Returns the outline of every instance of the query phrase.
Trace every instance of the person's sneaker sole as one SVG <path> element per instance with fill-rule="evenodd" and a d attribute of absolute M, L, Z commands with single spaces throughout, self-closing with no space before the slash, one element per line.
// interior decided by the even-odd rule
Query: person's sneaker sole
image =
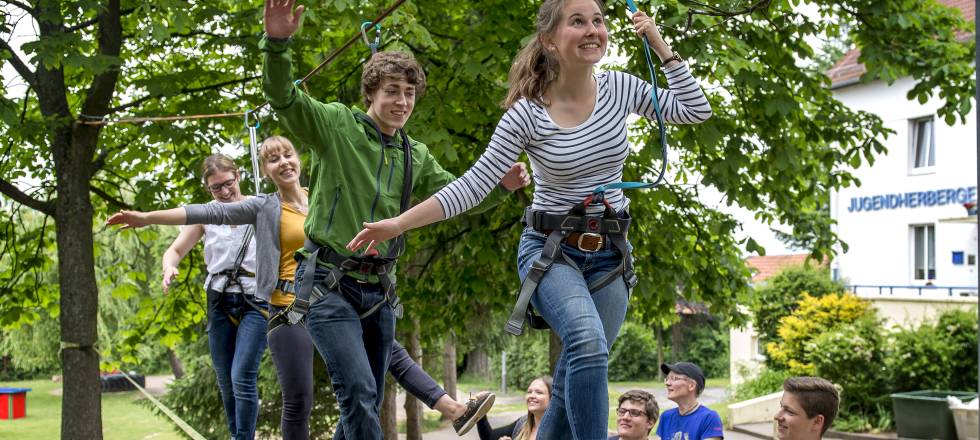
<path fill-rule="evenodd" d="M 464 435 L 474 427 L 479 420 L 486 416 L 486 415 L 493 406 L 495 399 L 495 394 L 490 393 L 490 395 L 476 411 L 472 417 L 462 427 L 457 433 L 458 437 Z"/>

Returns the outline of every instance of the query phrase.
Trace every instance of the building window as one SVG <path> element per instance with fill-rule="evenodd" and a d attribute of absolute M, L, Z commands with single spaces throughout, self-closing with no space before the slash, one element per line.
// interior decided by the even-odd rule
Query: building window
<path fill-rule="evenodd" d="M 912 244 L 914 259 L 913 275 L 915 280 L 932 280 L 936 279 L 935 240 L 935 229 L 934 225 L 917 225 L 911 227 L 912 231 Z"/>
<path fill-rule="evenodd" d="M 934 118 L 931 116 L 926 118 L 910 120 L 910 169 L 921 169 L 935 166 Z"/>

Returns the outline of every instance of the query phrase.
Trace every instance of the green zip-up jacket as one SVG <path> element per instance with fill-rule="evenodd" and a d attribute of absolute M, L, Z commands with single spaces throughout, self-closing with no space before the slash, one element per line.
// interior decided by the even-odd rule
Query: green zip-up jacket
<path fill-rule="evenodd" d="M 290 42 L 263 38 L 259 46 L 264 52 L 263 90 L 272 107 L 295 142 L 311 149 L 309 211 L 303 230 L 309 239 L 344 255 L 350 255 L 345 246 L 362 228 L 362 222 L 372 222 L 399 216 L 404 174 L 404 156 L 400 138 L 396 135 L 396 141 L 383 148 L 374 126 L 355 117 L 365 112 L 336 102 L 327 104 L 315 100 L 294 84 L 291 68 Z M 413 169 L 413 200 L 426 199 L 456 178 L 440 166 L 424 144 L 410 138 Z M 499 185 L 475 211 L 482 212 L 500 203 L 508 194 Z M 376 246 L 381 255 L 386 255 L 390 241 Z"/>

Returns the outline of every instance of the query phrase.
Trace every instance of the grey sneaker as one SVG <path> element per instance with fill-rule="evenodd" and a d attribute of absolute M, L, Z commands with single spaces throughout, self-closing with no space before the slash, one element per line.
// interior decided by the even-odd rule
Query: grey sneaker
<path fill-rule="evenodd" d="M 487 414 L 494 404 L 495 396 L 492 392 L 487 391 L 483 391 L 470 398 L 466 405 L 466 409 L 463 415 L 453 421 L 453 427 L 459 437 L 466 434 L 477 422 Z"/>

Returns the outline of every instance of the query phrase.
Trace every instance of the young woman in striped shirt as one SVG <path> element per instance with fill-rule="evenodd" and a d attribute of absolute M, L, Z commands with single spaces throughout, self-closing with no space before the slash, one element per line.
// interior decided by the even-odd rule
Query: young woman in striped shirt
<path fill-rule="evenodd" d="M 629 152 L 625 119 L 631 113 L 654 118 L 650 84 L 625 72 L 593 72 L 607 50 L 608 36 L 599 0 L 546 0 L 538 11 L 535 37 L 517 56 L 510 72 L 510 89 L 504 104 L 506 110 L 484 153 L 467 173 L 422 203 L 396 218 L 365 224 L 363 230 L 347 245 L 351 250 L 389 240 L 406 231 L 458 215 L 480 202 L 523 151 L 530 157 L 535 187 L 531 211 L 563 215 L 587 198 L 597 186 L 621 181 L 624 165 Z M 621 276 L 590 293 L 588 285 L 619 267 L 626 257 L 605 238 L 589 250 L 566 240 L 559 245 L 565 258 L 552 266 L 542 278 L 530 302 L 562 340 L 563 348 L 555 370 L 551 404 L 539 427 L 539 439 L 605 440 L 608 410 L 607 373 L 608 352 L 625 318 L 629 289 Z M 635 31 L 646 38 L 661 61 L 670 89 L 658 91 L 665 122 L 691 124 L 705 121 L 712 114 L 709 103 L 684 62 L 666 44 L 653 20 L 641 11 L 632 16 Z M 518 254 L 518 271 L 522 281 L 541 254 L 548 235 L 529 226 L 522 234 Z M 629 200 L 618 188 L 604 193 L 608 206 L 625 219 Z M 604 212 L 604 204 L 588 206 L 588 214 Z"/>

